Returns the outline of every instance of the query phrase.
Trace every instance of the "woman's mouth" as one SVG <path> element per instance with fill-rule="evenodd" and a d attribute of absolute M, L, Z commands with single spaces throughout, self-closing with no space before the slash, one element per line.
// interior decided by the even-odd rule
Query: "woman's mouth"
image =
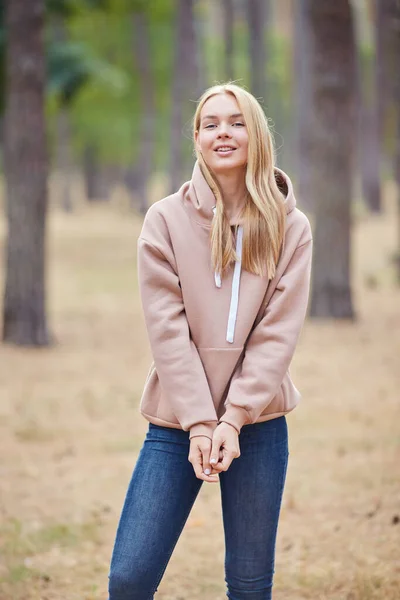
<path fill-rule="evenodd" d="M 215 151 L 218 155 L 223 156 L 229 156 L 237 149 L 229 146 L 222 146 L 215 150 Z"/>

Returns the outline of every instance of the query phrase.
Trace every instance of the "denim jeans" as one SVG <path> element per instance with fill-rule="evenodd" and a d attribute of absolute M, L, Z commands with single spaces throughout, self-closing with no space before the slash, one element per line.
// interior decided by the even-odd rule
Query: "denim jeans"
<path fill-rule="evenodd" d="M 192 464 L 188 461 L 189 447 L 189 433 L 182 430 L 159 426 L 149 423 L 147 434 L 137 460 L 129 486 L 117 531 L 109 576 L 109 600 L 152 600 L 161 580 L 203 482 L 195 476 Z M 286 418 L 282 416 L 271 420 L 243 426 L 239 438 L 241 455 L 232 462 L 228 470 L 219 474 L 225 542 L 225 579 L 227 586 L 227 597 L 231 600 L 271 600 L 274 569 L 276 535 L 288 460 L 288 436 Z"/>

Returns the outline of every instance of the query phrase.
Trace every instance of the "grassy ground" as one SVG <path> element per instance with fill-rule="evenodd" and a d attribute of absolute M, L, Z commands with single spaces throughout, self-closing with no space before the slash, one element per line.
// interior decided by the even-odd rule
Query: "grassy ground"
<path fill-rule="evenodd" d="M 150 358 L 136 287 L 135 248 L 140 222 L 115 207 L 83 207 L 70 217 L 51 212 L 49 248 L 49 320 L 57 343 L 51 349 L 31 350 L 0 346 L 0 557 L 0 600 L 105 600 L 109 560 L 117 522 L 128 482 L 148 424 L 138 413 L 138 402 Z M 307 323 L 291 370 L 304 398 L 288 419 L 290 435 L 290 459 L 278 537 L 274 600 L 397 600 L 400 596 L 400 567 L 398 559 L 400 536 L 400 438 L 399 419 L 400 293 L 387 262 L 395 246 L 395 216 L 389 209 L 383 217 L 358 216 L 354 234 L 354 271 L 355 301 L 359 316 L 357 323 Z M 156 596 L 161 600 L 223 600 L 225 586 L 223 568 L 224 551 L 219 486 L 204 484 Z"/>

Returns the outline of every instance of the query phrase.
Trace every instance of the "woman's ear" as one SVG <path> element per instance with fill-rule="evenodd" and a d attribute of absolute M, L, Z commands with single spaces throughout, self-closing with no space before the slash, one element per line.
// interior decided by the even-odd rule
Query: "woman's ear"
<path fill-rule="evenodd" d="M 195 140 L 195 145 L 197 150 L 200 151 L 200 149 L 198 140 L 199 134 L 198 130 L 196 130 L 194 134 Z"/>

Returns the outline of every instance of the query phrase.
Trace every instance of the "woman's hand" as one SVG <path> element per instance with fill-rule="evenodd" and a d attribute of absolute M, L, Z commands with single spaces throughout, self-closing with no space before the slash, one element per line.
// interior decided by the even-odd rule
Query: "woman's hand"
<path fill-rule="evenodd" d="M 210 462 L 213 468 L 213 473 L 216 472 L 227 471 L 233 460 L 234 459 L 240 456 L 239 434 L 236 429 L 228 423 L 222 422 L 216 428 L 213 433 L 212 447 L 210 459 Z"/>
<path fill-rule="evenodd" d="M 207 436 L 200 435 L 198 436 L 194 436 L 190 441 L 190 448 L 188 460 L 192 465 L 196 475 L 198 478 L 207 482 L 219 482 L 218 472 L 212 468 L 210 461 L 210 457 L 212 442 Z M 222 461 L 222 455 L 217 454 L 217 462 L 219 457 Z"/>

